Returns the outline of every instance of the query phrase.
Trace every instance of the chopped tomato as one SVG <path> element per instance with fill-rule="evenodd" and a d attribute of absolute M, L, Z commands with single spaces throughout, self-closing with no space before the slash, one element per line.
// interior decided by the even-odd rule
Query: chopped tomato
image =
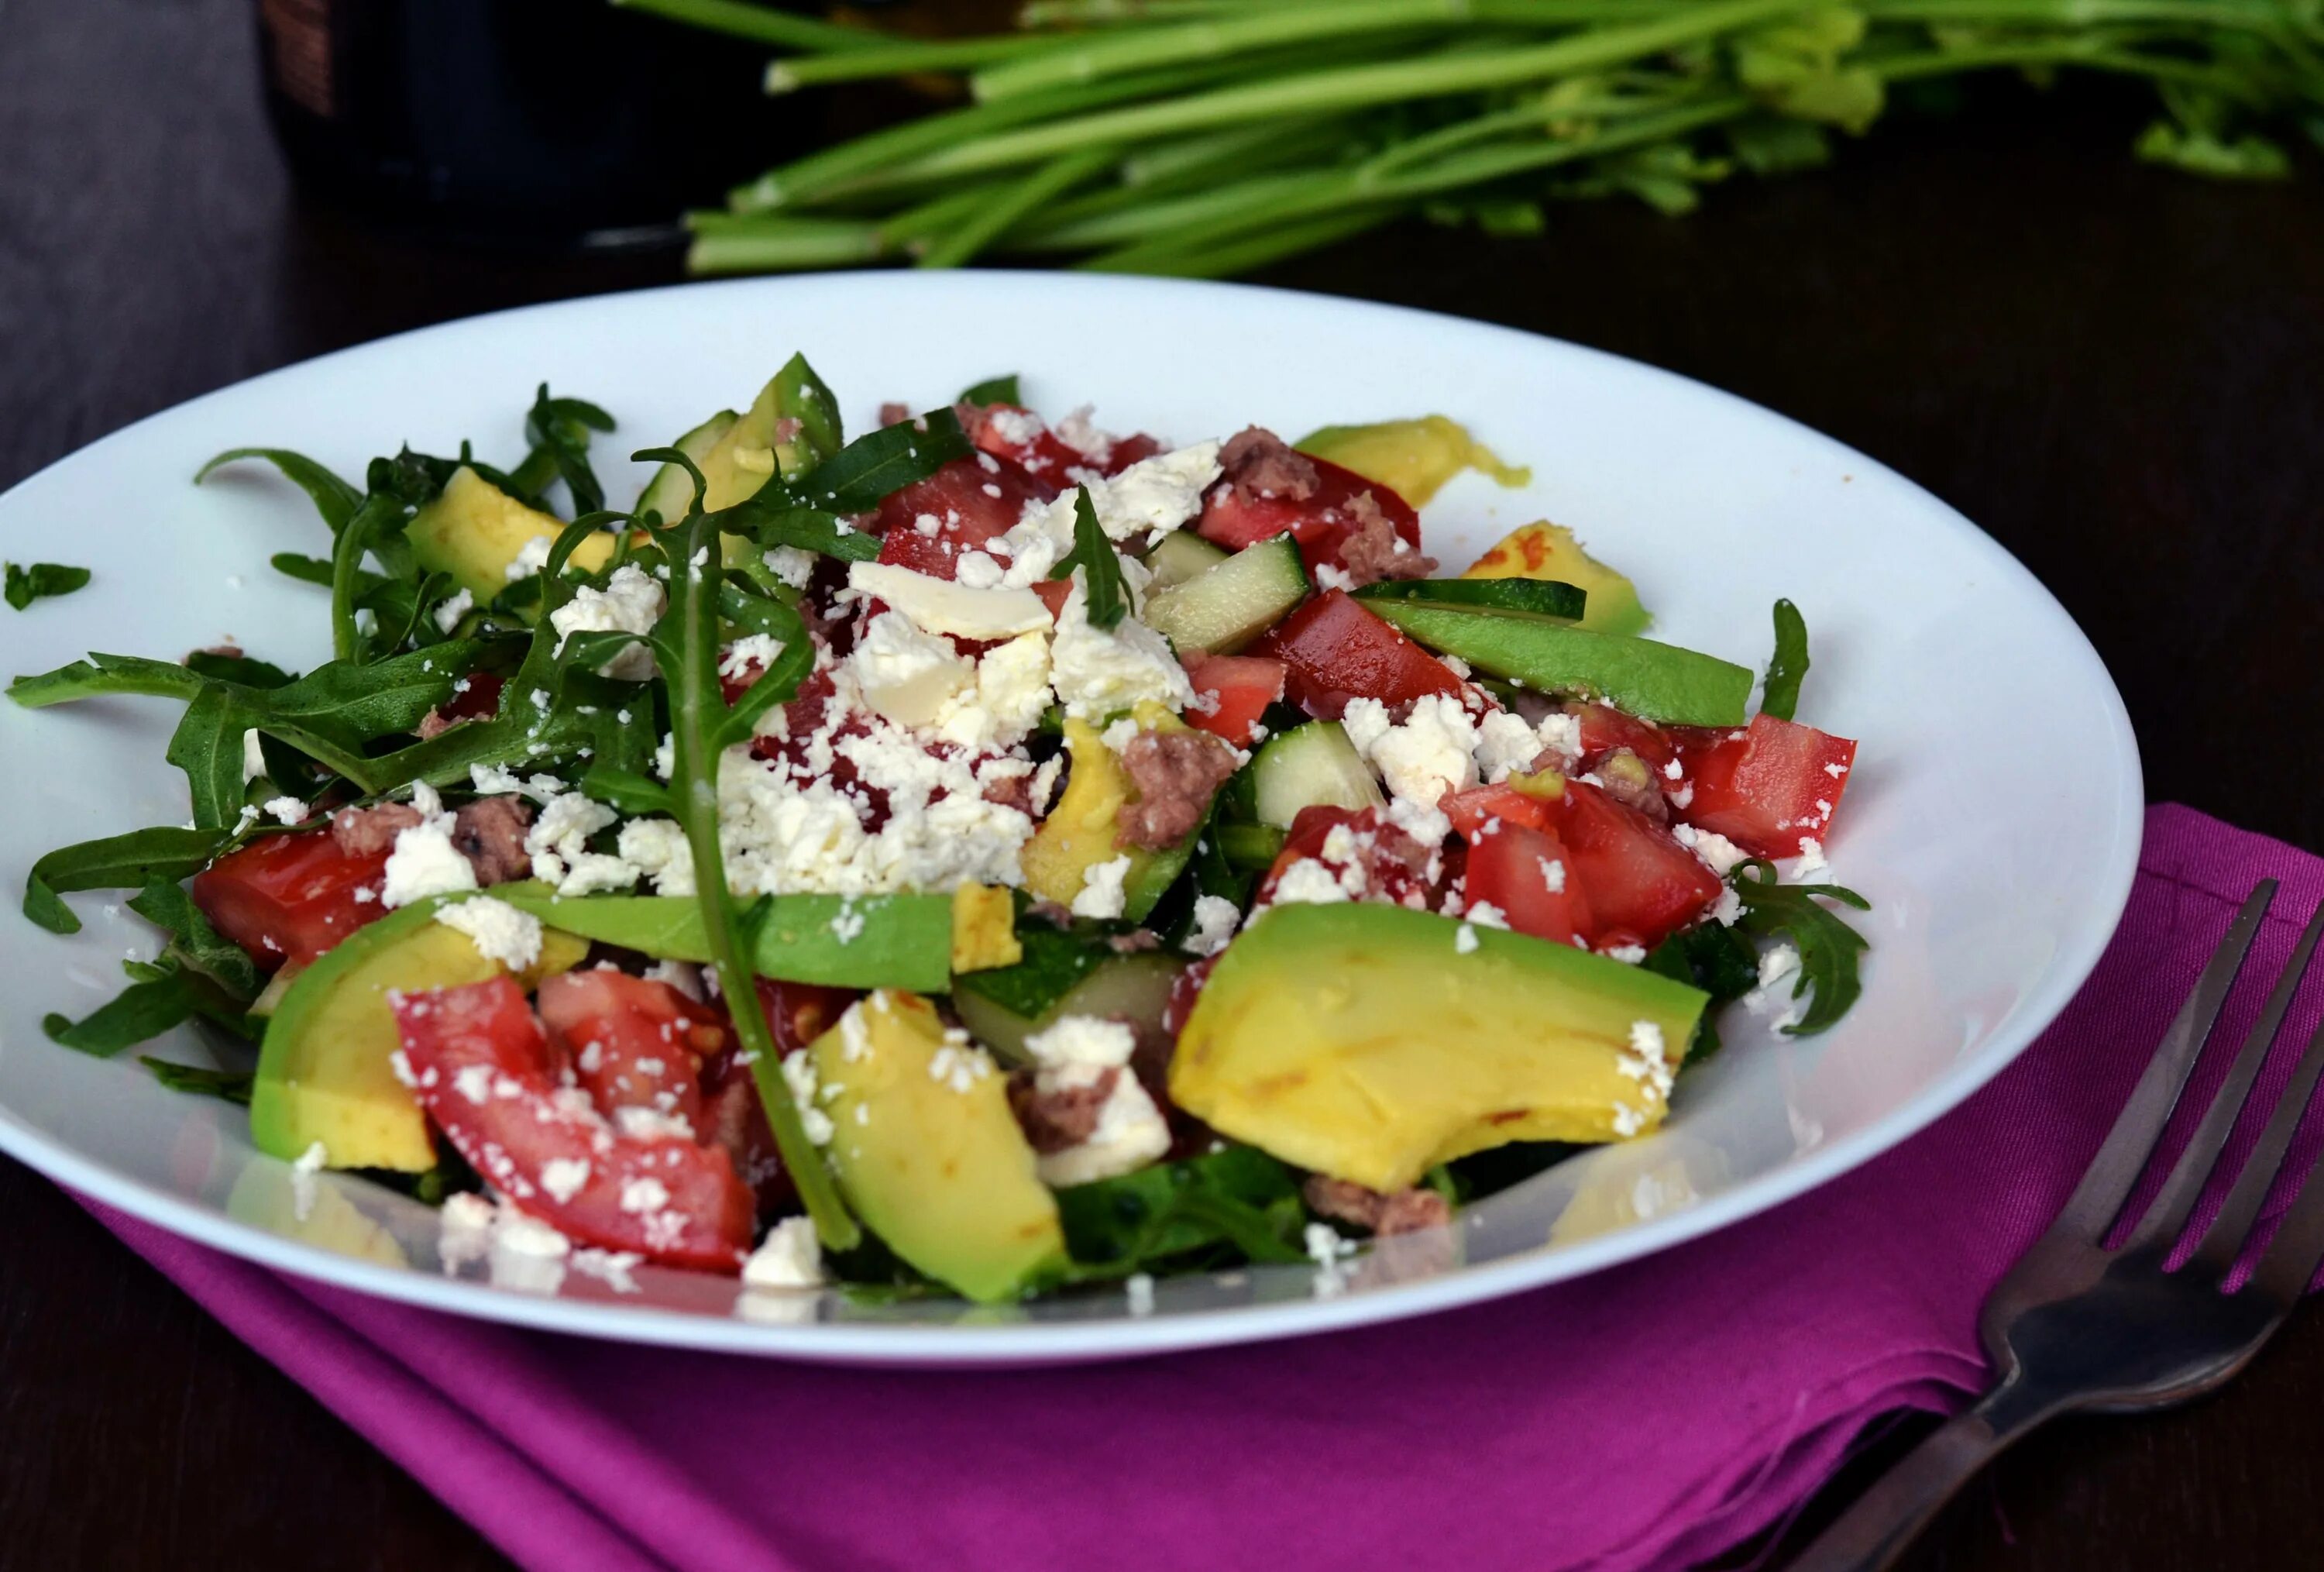
<path fill-rule="evenodd" d="M 1239 550 L 1290 530 L 1311 572 L 1320 567 L 1343 568 L 1341 548 L 1361 526 L 1351 504 L 1366 492 L 1398 537 L 1416 550 L 1421 539 L 1417 513 L 1394 491 L 1326 460 L 1312 458 L 1318 478 L 1314 494 L 1304 499 L 1240 496 L 1231 484 L 1213 487 L 1197 527 L 1200 535 L 1231 550 Z"/>
<path fill-rule="evenodd" d="M 1286 696 L 1311 715 L 1323 718 L 1339 718 L 1353 698 L 1372 698 L 1394 708 L 1434 692 L 1467 699 L 1468 686 L 1441 661 L 1341 590 L 1330 590 L 1305 603 L 1263 637 L 1251 653 L 1280 660 L 1286 668 Z"/>
<path fill-rule="evenodd" d="M 453 696 L 437 709 L 438 717 L 447 724 L 469 719 L 490 719 L 497 715 L 504 680 L 497 674 L 475 672 L 456 682 Z"/>
<path fill-rule="evenodd" d="M 579 1082 L 602 1111 L 610 1115 L 622 1107 L 640 1107 L 696 1124 L 701 1114 L 703 1063 L 726 1047 L 727 1029 L 715 1013 L 687 997 L 667 983 L 631 976 L 612 967 L 599 967 L 552 976 L 540 984 L 536 1006 L 550 1035 L 571 1053 Z"/>
<path fill-rule="evenodd" d="M 1017 404 L 992 404 L 975 411 L 967 422 L 972 441 L 982 451 L 1019 466 L 1054 495 L 1072 485 L 1065 472 L 1071 467 L 1093 467 L 1088 458 L 1053 433 L 1038 415 Z"/>
<path fill-rule="evenodd" d="M 1288 669 L 1282 661 L 1264 657 L 1190 654 L 1183 660 L 1198 698 L 1206 696 L 1211 707 L 1192 707 L 1185 712 L 1189 723 L 1238 747 L 1250 745 L 1253 729 L 1268 706 L 1283 698 Z"/>
<path fill-rule="evenodd" d="M 1650 947 L 1699 917 L 1720 896 L 1722 883 L 1706 865 L 1649 818 L 1585 782 L 1568 780 L 1554 828 L 1567 853 L 1567 865 L 1588 904 L 1589 924 L 1582 936 L 1601 948 L 1633 943 Z"/>
<path fill-rule="evenodd" d="M 1114 438 L 1103 459 L 1097 467 L 1109 476 L 1117 475 L 1132 465 L 1160 454 L 1165 450 L 1162 442 L 1144 433 L 1136 433 L 1124 437 Z"/>
<path fill-rule="evenodd" d="M 1031 587 L 1053 618 L 1062 618 L 1065 602 L 1069 598 L 1073 585 L 1071 579 L 1047 578 L 1036 583 Z"/>
<path fill-rule="evenodd" d="M 796 1186 L 783 1164 L 750 1068 L 729 1053 L 711 1068 L 705 1077 L 702 1119 L 699 1129 L 705 1142 L 725 1151 L 735 1171 L 752 1189 L 761 1216 L 782 1211 L 797 1197 Z"/>
<path fill-rule="evenodd" d="M 1506 823 L 1537 828 L 1546 826 L 1558 806 L 1556 800 L 1531 795 L 1507 784 L 1481 786 L 1447 794 L 1439 801 L 1439 809 L 1446 814 L 1454 830 L 1469 842 L 1475 843 L 1480 834 L 1494 823 Z"/>
<path fill-rule="evenodd" d="M 1678 756 L 1678 738 L 1658 726 L 1600 703 L 1569 703 L 1565 708 L 1579 720 L 1581 753 L 1579 771 L 1593 770 L 1603 758 L 1618 749 L 1627 748 L 1658 772 Z"/>
<path fill-rule="evenodd" d="M 1269 903 L 1293 865 L 1313 858 L 1334 874 L 1350 899 L 1379 901 L 1423 909 L 1433 908 L 1445 883 L 1447 860 L 1397 827 L 1382 809 L 1315 806 L 1301 809 L 1294 820 L 1284 846 L 1259 889 L 1257 904 Z"/>
<path fill-rule="evenodd" d="M 344 851 L 327 829 L 263 837 L 223 858 L 191 880 L 191 898 L 218 932 L 242 948 L 263 967 L 290 960 L 304 965 L 327 951 L 356 929 L 385 914 L 376 899 L 383 878 L 388 850 L 354 855 Z"/>
<path fill-rule="evenodd" d="M 882 534 L 879 560 L 946 579 L 955 577 L 957 555 L 983 546 L 1018 523 L 1028 503 L 1047 500 L 1052 494 L 1014 462 L 981 453 L 950 462 L 927 477 L 896 491 L 881 503 L 873 527 Z"/>
<path fill-rule="evenodd" d="M 1690 734 L 1681 759 L 1692 791 L 1677 816 L 1694 828 L 1720 834 L 1753 855 L 1774 857 L 1801 855 L 1804 839 L 1823 839 L 1846 787 L 1858 744 L 1799 724 L 1760 714 L 1746 730 Z"/>
<path fill-rule="evenodd" d="M 1464 878 L 1464 898 L 1470 909 L 1487 903 L 1498 911 L 1512 930 L 1554 942 L 1569 943 L 1593 927 L 1590 907 L 1580 880 L 1572 875 L 1567 851 L 1554 832 L 1504 818 L 1471 839 Z"/>
<path fill-rule="evenodd" d="M 641 1254 L 664 1264 L 733 1271 L 749 1248 L 754 1223 L 754 1202 L 725 1151 L 677 1133 L 628 1134 L 563 1085 L 570 1065 L 563 1046 L 551 1040 L 514 981 L 503 976 L 472 985 L 390 995 L 415 1092 L 429 1115 L 471 1165 L 517 1207 L 585 1244 Z"/>

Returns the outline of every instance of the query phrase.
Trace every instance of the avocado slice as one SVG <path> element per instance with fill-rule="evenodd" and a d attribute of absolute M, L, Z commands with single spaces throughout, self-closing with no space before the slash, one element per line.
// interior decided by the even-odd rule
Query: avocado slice
<path fill-rule="evenodd" d="M 1081 719 L 1068 718 L 1063 723 L 1071 767 L 1064 794 L 1019 855 L 1025 887 L 1037 897 L 1069 906 L 1083 889 L 1091 869 L 1128 855 L 1131 865 L 1125 877 L 1125 920 L 1135 922 L 1147 916 L 1189 860 L 1199 828 L 1176 846 L 1158 850 L 1116 846 L 1117 821 L 1120 809 L 1137 798 L 1136 790 L 1117 755 L 1105 744 L 1099 730 Z M 1166 732 L 1187 730 L 1183 721 L 1151 700 L 1139 702 L 1133 713 L 1140 727 Z"/>
<path fill-rule="evenodd" d="M 849 1207 L 903 1260 L 975 1300 L 1008 1300 L 1066 1262 L 1056 1199 L 1037 1177 L 1036 1158 L 1010 1108 L 1003 1077 L 982 1054 L 946 1040 L 944 1026 L 930 1003 L 912 994 L 881 989 L 867 995 L 809 1047 L 818 1087 L 814 1104 L 833 1124 L 828 1157 Z"/>
<path fill-rule="evenodd" d="M 955 897 L 934 894 L 905 893 L 856 897 L 821 893 L 795 893 L 766 898 L 752 908 L 751 965 L 758 975 L 786 981 L 856 987 L 892 986 L 935 992 L 947 985 L 956 930 Z M 712 957 L 699 902 L 693 896 L 555 896 L 540 884 L 529 883 L 494 888 L 491 892 L 554 929 L 664 959 L 706 963 Z"/>
<path fill-rule="evenodd" d="M 463 985 L 506 974 L 508 967 L 482 957 L 466 933 L 434 921 L 435 911 L 455 896 L 412 903 L 358 929 L 301 971 L 268 1022 L 249 1105 L 253 1140 L 262 1151 L 292 1161 L 320 1142 L 330 1168 L 374 1168 L 415 1172 L 432 1167 L 437 1158 L 423 1113 L 390 1063 L 401 1043 L 386 992 Z M 546 930 L 540 959 L 521 977 L 527 986 L 577 965 L 588 950 L 586 939 Z M 509 885 L 489 892 L 495 896 L 538 886 Z"/>
<path fill-rule="evenodd" d="M 1387 487 L 1416 509 L 1463 469 L 1474 467 L 1505 486 L 1521 486 L 1530 480 L 1530 470 L 1507 466 L 1462 426 L 1441 414 L 1351 426 L 1329 426 L 1310 433 L 1294 446 Z"/>
<path fill-rule="evenodd" d="M 1642 634 L 1652 622 L 1629 578 L 1584 551 L 1571 530 L 1545 521 L 1525 525 L 1498 542 L 1465 571 L 1463 578 L 1477 579 L 1512 578 L 1561 581 L 1582 588 L 1588 598 L 1579 624 L 1590 631 L 1619 635 Z"/>
<path fill-rule="evenodd" d="M 1296 1165 L 1387 1192 L 1409 1187 L 1436 1163 L 1518 1140 L 1601 1142 L 1655 1129 L 1666 1108 L 1654 1076 L 1625 1073 L 1642 1067 L 1633 1040 L 1650 1025 L 1674 1070 L 1709 999 L 1704 993 L 1659 975 L 1572 948 L 1387 903 L 1277 906 L 1263 912 L 1222 954 L 1177 1042 L 1169 1076 L 1173 1101 L 1222 1133 Z"/>
<path fill-rule="evenodd" d="M 1367 608 L 1432 650 L 1457 657 L 1480 671 L 1544 692 L 1604 699 L 1634 717 L 1667 724 L 1709 726 L 1741 726 L 1756 678 L 1749 669 L 1705 654 L 1645 639 L 1597 633 L 1580 625 L 1536 615 L 1381 598 L 1365 601 Z"/>
<path fill-rule="evenodd" d="M 694 496 L 694 480 L 682 467 L 673 462 L 662 465 L 640 495 L 635 511 L 641 513 L 650 509 L 657 513 L 667 524 L 685 518 Z M 722 410 L 677 439 L 673 446 L 700 467 L 718 442 L 737 422 L 740 417 L 732 410 Z"/>
<path fill-rule="evenodd" d="M 507 571 L 531 541 L 538 539 L 553 543 L 567 522 L 530 507 L 504 493 L 465 465 L 456 469 L 438 496 L 420 508 L 407 529 L 407 537 L 421 567 L 448 574 L 480 603 L 487 603 L 508 587 Z M 594 573 L 612 559 L 615 536 L 607 532 L 586 540 L 569 555 L 568 567 Z"/>

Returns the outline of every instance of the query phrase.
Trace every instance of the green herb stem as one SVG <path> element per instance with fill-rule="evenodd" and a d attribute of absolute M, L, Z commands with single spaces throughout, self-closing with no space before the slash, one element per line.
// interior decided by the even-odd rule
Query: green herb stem
<path fill-rule="evenodd" d="M 1039 210 L 1050 200 L 1096 175 L 1118 156 L 1111 146 L 1096 146 L 1065 154 L 1007 187 L 957 227 L 922 249 L 918 260 L 919 266 L 932 268 L 957 266 L 969 261 L 1028 215 Z"/>
<path fill-rule="evenodd" d="M 949 72 L 965 70 L 1055 47 L 1051 40 L 1023 33 L 982 37 L 883 42 L 873 46 L 777 60 L 767 67 L 762 86 L 768 94 L 779 95 L 811 87 L 925 72 Z"/>
<path fill-rule="evenodd" d="M 879 47 L 887 42 L 886 35 L 872 31 L 828 23 L 742 0 L 609 0 L 612 5 L 739 38 L 783 47 L 823 51 L 846 51 Z"/>

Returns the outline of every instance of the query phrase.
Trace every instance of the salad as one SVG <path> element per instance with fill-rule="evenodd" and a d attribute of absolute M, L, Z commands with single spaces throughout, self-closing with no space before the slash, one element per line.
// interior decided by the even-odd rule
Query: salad
<path fill-rule="evenodd" d="M 51 851 L 32 867 L 23 909 L 58 933 L 79 928 L 64 892 L 117 888 L 169 940 L 111 1004 L 46 1027 L 67 1048 L 109 1055 L 193 1020 L 217 1038 L 223 1068 L 146 1060 L 171 1086 L 247 1103 L 254 1142 L 301 1170 L 352 1170 L 444 1208 L 443 1261 L 566 1258 L 621 1281 L 640 1262 L 741 1276 L 746 1288 L 1003 1299 L 1124 1282 L 1139 1308 L 1161 1274 L 1312 1260 L 1323 1292 L 1364 1239 L 1422 1234 L 1458 1253 L 1457 1209 L 1591 1145 L 1651 1134 L 1731 1001 L 1798 1034 L 1828 1028 L 1857 997 L 1862 940 L 1835 910 L 1865 902 L 1813 875 L 1841 808 L 1857 744 L 1795 721 L 1808 641 L 1799 611 L 1779 601 L 1764 684 L 1750 667 L 1655 641 L 1636 587 L 1555 523 L 1527 524 L 1457 572 L 1428 554 L 1417 509 L 1464 468 L 1523 480 L 1443 416 L 1175 445 L 1033 413 L 1008 376 L 847 440 L 831 390 L 797 356 L 754 399 L 638 458 L 661 466 L 631 509 L 608 508 L 591 448 L 614 423 L 596 404 L 539 390 L 516 467 L 401 450 L 352 483 L 294 451 L 238 448 L 207 467 L 268 462 L 313 498 L 328 554 L 273 559 L 328 606 L 333 658 L 300 675 L 234 646 L 165 660 L 101 652 L 9 687 L 28 707 L 130 693 L 183 703 L 165 758 L 188 778 L 191 819 Z"/>

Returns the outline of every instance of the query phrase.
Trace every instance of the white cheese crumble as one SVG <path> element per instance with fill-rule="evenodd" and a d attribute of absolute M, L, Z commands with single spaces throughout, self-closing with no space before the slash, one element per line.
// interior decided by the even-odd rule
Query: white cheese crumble
<path fill-rule="evenodd" d="M 1339 874 L 1318 858 L 1302 857 L 1290 864 L 1277 881 L 1271 897 L 1272 904 L 1305 903 L 1326 904 L 1349 901 L 1351 897 Z"/>
<path fill-rule="evenodd" d="M 258 729 L 245 729 L 242 736 L 242 773 L 244 784 L 266 776 L 266 768 Z"/>
<path fill-rule="evenodd" d="M 585 1159 L 558 1158 L 544 1162 L 540 1179 L 541 1188 L 560 1204 L 568 1203 L 586 1184 L 591 1175 L 591 1163 Z"/>
<path fill-rule="evenodd" d="M 1757 986 L 1743 996 L 1741 1003 L 1751 1015 L 1767 1020 L 1771 1028 L 1779 1031 L 1797 1023 L 1804 1013 L 1800 1001 L 1792 996 L 1801 967 L 1799 952 L 1790 942 L 1777 942 L 1759 956 Z"/>
<path fill-rule="evenodd" d="M 1536 728 L 1514 713 L 1505 710 L 1489 711 L 1477 725 L 1474 760 L 1479 774 L 1488 782 L 1499 783 L 1512 773 L 1527 770 L 1547 746 Z"/>
<path fill-rule="evenodd" d="M 784 648 L 783 642 L 765 633 L 750 633 L 738 638 L 724 648 L 718 661 L 721 678 L 738 680 L 752 672 L 753 668 L 770 669 L 780 656 Z"/>
<path fill-rule="evenodd" d="M 282 796 L 270 800 L 263 804 L 263 810 L 284 826 L 297 825 L 307 817 L 306 804 L 295 797 Z"/>
<path fill-rule="evenodd" d="M 439 633 L 449 635 L 466 615 L 474 608 L 475 602 L 472 591 L 463 587 L 455 594 L 438 604 L 431 615 Z"/>
<path fill-rule="evenodd" d="M 957 691 L 940 709 L 931 728 L 941 739 L 968 748 L 1002 750 L 1017 746 L 1035 729 L 1051 699 L 1049 641 L 1043 632 L 1028 632 L 987 650 L 975 663 L 975 687 Z"/>
<path fill-rule="evenodd" d="M 638 869 L 619 856 L 588 851 L 586 839 L 613 824 L 617 817 L 611 809 L 576 791 L 550 798 L 529 830 L 524 845 L 536 877 L 553 885 L 560 895 L 570 897 L 631 887 L 639 876 Z"/>
<path fill-rule="evenodd" d="M 1471 923 L 1464 921 L 1456 929 L 1454 943 L 1455 954 L 1465 955 L 1474 953 L 1480 945 L 1474 927 Z"/>
<path fill-rule="evenodd" d="M 1195 700 L 1191 682 L 1163 635 L 1133 616 L 1126 616 L 1109 631 L 1089 623 L 1085 574 L 1076 568 L 1071 591 L 1058 623 L 1051 652 L 1053 685 L 1069 717 L 1093 721 L 1132 707 L 1141 700 L 1156 700 L 1178 714 Z"/>
<path fill-rule="evenodd" d="M 1359 698 L 1349 703 L 1342 722 L 1352 744 L 1379 772 L 1392 794 L 1433 808 L 1445 793 L 1477 784 L 1475 753 L 1479 729 L 1456 698 L 1434 693 L 1416 700 L 1405 722 L 1390 724 L 1384 706 L 1377 699 Z"/>
<path fill-rule="evenodd" d="M 1505 911 L 1490 902 L 1480 902 L 1468 905 L 1463 915 L 1470 923 L 1508 931 L 1510 926 Z"/>
<path fill-rule="evenodd" d="M 1823 871 L 1830 865 L 1817 837 L 1802 836 L 1799 840 L 1799 856 L 1794 871 L 1796 875 L 1803 876 Z"/>
<path fill-rule="evenodd" d="M 778 1221 L 745 1262 L 741 1275 L 747 1289 L 802 1289 L 820 1287 L 825 1281 L 819 1242 L 812 1221 L 805 1216 L 790 1216 Z"/>
<path fill-rule="evenodd" d="M 1126 908 L 1125 881 L 1131 866 L 1131 858 L 1126 854 L 1086 869 L 1082 887 L 1076 893 L 1069 908 L 1074 916 L 1095 919 L 1120 918 Z"/>
<path fill-rule="evenodd" d="M 697 892 L 691 851 L 683 828 L 671 818 L 635 818 L 622 825 L 617 839 L 618 856 L 651 882 L 657 893 L 668 896 L 690 896 Z"/>
<path fill-rule="evenodd" d="M 546 567 L 554 543 L 552 538 L 545 533 L 528 538 L 504 571 L 505 581 L 512 583 L 539 575 Z"/>
<path fill-rule="evenodd" d="M 933 723 L 949 702 L 976 681 L 975 664 L 957 654 L 946 639 L 927 633 L 901 614 L 890 609 L 875 615 L 864 629 L 848 659 L 862 698 L 872 712 L 902 726 L 926 726 Z"/>
<path fill-rule="evenodd" d="M 815 554 L 797 547 L 777 546 L 766 550 L 762 559 L 765 565 L 782 583 L 794 589 L 805 589 L 812 577 L 816 559 Z"/>
<path fill-rule="evenodd" d="M 400 830 L 385 865 L 380 903 L 392 910 L 426 897 L 477 889 L 474 867 L 452 843 L 453 816 L 443 811 L 438 792 L 425 782 L 412 783 L 412 806 L 423 815 L 421 823 Z"/>
<path fill-rule="evenodd" d="M 1048 628 L 1053 621 L 1047 606 L 1030 587 L 981 587 L 959 581 L 942 579 L 894 564 L 859 562 L 849 566 L 849 587 L 881 601 L 924 633 L 985 641 L 1000 640 Z"/>
<path fill-rule="evenodd" d="M 1128 1065 L 1137 1044 L 1131 1030 L 1121 1022 L 1067 1014 L 1046 1030 L 1028 1037 L 1024 1045 L 1036 1062 L 1036 1092 L 1066 1091 L 1094 1085 L 1111 1070 L 1114 1082 L 1088 1139 L 1065 1151 L 1038 1156 L 1036 1171 L 1044 1182 L 1059 1188 L 1130 1172 L 1161 1158 L 1168 1150 L 1171 1139 L 1166 1119 Z"/>
<path fill-rule="evenodd" d="M 567 604 L 551 612 L 549 621 L 558 635 L 558 652 L 573 633 L 586 631 L 624 632 L 641 635 L 650 633 L 667 604 L 664 587 L 635 565 L 626 563 L 614 571 L 603 591 L 584 585 Z M 649 681 L 657 674 L 653 652 L 642 643 L 632 643 L 599 668 L 600 675 L 628 681 Z"/>
<path fill-rule="evenodd" d="M 1691 850 L 1717 874 L 1723 878 L 1749 855 L 1727 837 L 1714 832 L 1703 831 L 1684 824 L 1674 824 L 1670 828 L 1673 837 Z"/>
<path fill-rule="evenodd" d="M 1192 912 L 1193 925 L 1182 946 L 1190 953 L 1201 957 L 1215 955 L 1226 948 L 1240 923 L 1242 912 L 1231 899 L 1214 895 L 1199 895 L 1194 901 Z"/>
<path fill-rule="evenodd" d="M 544 935 L 539 919 L 494 897 L 481 895 L 438 908 L 433 920 L 467 935 L 480 956 L 520 972 L 539 961 Z"/>

